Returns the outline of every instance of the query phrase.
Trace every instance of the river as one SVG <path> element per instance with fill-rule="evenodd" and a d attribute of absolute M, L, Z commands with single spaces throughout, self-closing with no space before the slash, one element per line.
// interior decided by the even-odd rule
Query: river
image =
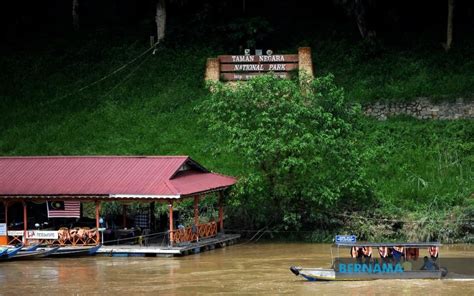
<path fill-rule="evenodd" d="M 311 267 L 328 267 L 330 263 L 330 249 L 328 244 L 283 243 L 257 243 L 236 245 L 199 254 L 176 258 L 152 257 L 96 257 L 51 259 L 24 261 L 0 262 L 0 295 L 56 294 L 67 295 L 109 294 L 122 295 L 150 294 L 155 295 L 179 295 L 220 293 L 241 294 L 287 294 L 310 295 L 318 294 L 343 295 L 449 295 L 474 295 L 474 281 L 466 279 L 432 280 L 382 280 L 359 282 L 309 282 L 293 275 L 289 270 L 289 266 L 296 265 Z M 442 246 L 440 256 L 461 257 L 474 257 L 474 246 L 464 245 Z"/>

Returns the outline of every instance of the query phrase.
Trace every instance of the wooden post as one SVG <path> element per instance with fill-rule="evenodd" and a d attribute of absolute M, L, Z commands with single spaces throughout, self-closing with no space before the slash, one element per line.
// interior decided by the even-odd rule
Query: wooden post
<path fill-rule="evenodd" d="M 205 80 L 207 81 L 211 81 L 215 82 L 219 81 L 220 77 L 220 62 L 218 58 L 208 58 L 207 60 L 206 67 Z"/>
<path fill-rule="evenodd" d="M 173 246 L 174 240 L 174 235 L 173 230 L 174 232 L 173 214 L 173 203 L 174 202 L 170 201 L 168 207 L 169 205 L 169 232 L 170 232 L 169 236 L 170 242 L 170 246 Z"/>
<path fill-rule="evenodd" d="M 8 203 L 9 205 L 8 201 L 4 201 L 4 212 L 5 222 L 7 225 L 7 229 L 8 227 Z"/>
<path fill-rule="evenodd" d="M 150 47 L 154 47 L 155 45 L 155 36 L 151 35 L 153 36 L 150 36 Z"/>
<path fill-rule="evenodd" d="M 299 72 L 298 72 L 301 90 L 303 93 L 307 94 L 311 89 L 311 81 L 313 80 L 314 76 L 312 61 L 311 52 L 311 47 L 302 47 L 298 49 L 298 62 Z"/>
<path fill-rule="evenodd" d="M 151 233 L 155 232 L 156 228 L 155 208 L 155 202 L 151 202 L 150 205 L 150 229 Z"/>
<path fill-rule="evenodd" d="M 26 245 L 28 245 L 27 236 L 27 219 L 27 206 L 26 201 L 23 200 L 22 202 L 23 208 L 23 218 L 24 228 L 23 243 Z"/>
<path fill-rule="evenodd" d="M 302 47 L 298 49 L 298 55 L 299 71 L 300 77 L 301 79 L 301 75 L 306 75 L 308 79 L 312 79 L 314 76 L 312 60 L 311 48 L 309 47 Z"/>
<path fill-rule="evenodd" d="M 126 216 L 127 206 L 124 204 L 122 208 L 122 222 L 123 228 L 126 228 L 127 226 L 127 218 Z"/>
<path fill-rule="evenodd" d="M 100 241 L 100 235 L 99 231 L 100 225 L 100 201 L 96 200 L 95 201 L 95 207 L 96 225 L 96 241 L 100 243 L 104 243 Z"/>
<path fill-rule="evenodd" d="M 197 227 L 199 224 L 199 197 L 200 196 L 196 195 L 194 197 L 194 223 Z"/>
<path fill-rule="evenodd" d="M 224 229 L 223 218 L 224 214 L 223 205 L 224 193 L 223 191 L 219 191 L 219 197 L 218 201 L 219 207 L 219 218 L 218 216 L 219 222 L 219 232 L 224 233 Z"/>
<path fill-rule="evenodd" d="M 4 217 L 5 227 L 5 236 L 1 236 L 0 239 L 0 244 L 3 245 L 7 245 L 8 243 L 8 201 L 5 201 L 3 202 L 4 206 Z"/>

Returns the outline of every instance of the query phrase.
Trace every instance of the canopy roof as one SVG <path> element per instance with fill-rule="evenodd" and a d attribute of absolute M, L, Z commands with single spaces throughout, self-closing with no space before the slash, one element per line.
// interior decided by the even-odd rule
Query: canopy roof
<path fill-rule="evenodd" d="M 345 243 L 335 243 L 336 246 L 343 247 L 354 247 L 352 246 L 361 247 L 398 247 L 403 246 L 401 247 L 418 248 L 426 248 L 435 246 L 439 247 L 442 244 L 438 242 L 417 242 L 405 243 L 401 243 L 395 242 L 397 243 L 389 242 L 377 243 L 361 242 L 353 243 L 349 243 L 343 242 Z"/>
<path fill-rule="evenodd" d="M 65 198 L 86 198 L 94 196 L 100 196 L 115 199 L 176 199 L 197 194 L 226 189 L 236 182 L 235 178 L 210 172 L 202 166 L 187 156 L 80 156 L 76 157 L 66 156 L 49 156 L 47 157 L 0 157 L 0 198 Z"/>

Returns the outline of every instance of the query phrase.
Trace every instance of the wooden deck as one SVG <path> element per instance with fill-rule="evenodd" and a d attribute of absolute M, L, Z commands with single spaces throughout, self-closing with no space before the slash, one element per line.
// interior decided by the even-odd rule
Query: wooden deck
<path fill-rule="evenodd" d="M 157 245 L 152 244 L 148 246 L 128 245 L 118 245 L 102 246 L 97 252 L 98 255 L 108 256 L 125 257 L 144 256 L 148 257 L 163 256 L 181 256 L 199 253 L 205 251 L 211 250 L 233 244 L 240 238 L 240 234 L 225 234 L 213 238 L 203 239 L 198 242 L 183 244 L 172 247 Z"/>

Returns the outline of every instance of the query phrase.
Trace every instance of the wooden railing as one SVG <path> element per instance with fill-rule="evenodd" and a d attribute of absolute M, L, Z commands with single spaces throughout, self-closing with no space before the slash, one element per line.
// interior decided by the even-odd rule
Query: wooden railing
<path fill-rule="evenodd" d="M 71 246 L 83 246 L 98 245 L 100 241 L 99 240 L 99 231 L 95 228 L 91 229 L 87 228 L 81 228 L 77 227 L 72 229 L 64 228 L 60 228 L 58 231 L 58 239 L 28 239 L 28 243 L 39 243 L 48 245 Z M 23 242 L 23 235 L 15 235 L 13 236 L 9 236 L 9 244 L 14 245 Z"/>
<path fill-rule="evenodd" d="M 19 231 L 18 234 L 13 235 L 9 235 L 8 238 L 8 245 L 13 245 L 22 244 L 23 242 L 23 231 Z"/>
<path fill-rule="evenodd" d="M 195 225 L 197 226 L 180 229 L 174 230 L 173 233 L 174 242 L 177 243 L 190 242 L 197 241 L 202 238 L 212 237 L 217 235 L 217 222 L 208 222 L 210 223 Z"/>
<path fill-rule="evenodd" d="M 66 228 L 60 228 L 58 231 L 58 240 L 51 240 L 44 242 L 52 245 L 56 245 L 65 246 L 65 245 L 80 246 L 95 245 L 99 244 L 99 231 L 95 228 L 91 229 L 87 228 L 74 228 L 70 229 Z"/>

